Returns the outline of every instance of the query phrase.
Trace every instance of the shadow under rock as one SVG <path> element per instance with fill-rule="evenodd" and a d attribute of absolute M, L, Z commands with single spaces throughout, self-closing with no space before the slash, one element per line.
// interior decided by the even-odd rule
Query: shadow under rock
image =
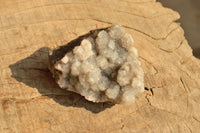
<path fill-rule="evenodd" d="M 113 106 L 113 104 L 105 103 L 95 103 L 87 101 L 85 98 L 73 92 L 70 92 L 60 88 L 55 82 L 49 70 L 48 69 L 48 52 L 50 49 L 46 47 L 43 47 L 36 51 L 31 55 L 28 57 L 17 62 L 16 63 L 9 66 L 12 72 L 12 77 L 16 79 L 17 81 L 22 82 L 27 85 L 33 88 L 37 88 L 39 92 L 40 92 L 42 96 L 47 96 L 51 98 L 58 103 L 64 106 L 69 107 L 67 106 L 80 107 L 78 108 L 83 107 L 88 110 L 94 113 L 98 113 L 104 110 Z"/>

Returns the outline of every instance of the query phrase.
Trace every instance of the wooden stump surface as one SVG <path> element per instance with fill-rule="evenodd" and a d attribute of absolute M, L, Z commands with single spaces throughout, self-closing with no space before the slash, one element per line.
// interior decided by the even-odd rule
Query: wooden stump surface
<path fill-rule="evenodd" d="M 192 50 L 189 46 L 184 36 L 184 31 L 176 21 L 180 18 L 179 14 L 171 9 L 165 8 L 159 3 L 153 0 L 0 0 L 0 132 L 5 133 L 66 133 L 124 133 L 128 132 L 133 133 L 170 133 L 188 133 L 192 132 L 197 133 L 200 131 L 200 60 L 196 58 L 192 55 Z M 138 50 L 139 56 L 145 75 L 145 83 L 146 91 L 136 99 L 135 103 L 129 106 L 115 105 L 111 105 L 104 103 L 95 104 L 87 101 L 79 95 L 60 89 L 53 80 L 47 68 L 48 64 L 48 58 L 47 54 L 48 50 L 67 43 L 92 29 L 110 26 L 112 24 L 120 24 L 124 26 L 127 32 L 131 33 L 134 39 L 134 45 Z"/>

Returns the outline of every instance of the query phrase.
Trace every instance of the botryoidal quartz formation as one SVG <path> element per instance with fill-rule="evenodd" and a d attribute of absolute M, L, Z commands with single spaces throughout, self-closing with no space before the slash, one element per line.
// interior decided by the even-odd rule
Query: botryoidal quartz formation
<path fill-rule="evenodd" d="M 134 42 L 132 37 L 130 34 L 126 33 L 123 27 L 119 25 L 114 25 L 114 26 L 102 29 L 98 29 L 91 31 L 87 34 L 82 36 L 66 45 L 67 46 L 62 46 L 50 52 L 49 57 L 50 60 L 49 67 L 57 83 L 60 87 L 69 91 L 75 92 L 83 96 L 88 100 L 94 102 L 110 102 L 120 104 L 130 104 L 134 102 L 135 96 L 144 91 L 144 76 L 143 71 L 137 58 L 137 51 L 133 44 Z"/>

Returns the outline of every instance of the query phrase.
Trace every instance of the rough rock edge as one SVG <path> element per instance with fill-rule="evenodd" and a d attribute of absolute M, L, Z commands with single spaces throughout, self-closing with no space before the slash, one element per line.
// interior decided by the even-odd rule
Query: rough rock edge
<path fill-rule="evenodd" d="M 120 72 L 121 69 L 124 65 L 125 64 L 129 63 L 129 65 L 138 64 L 134 67 L 140 72 L 137 72 L 138 75 L 135 78 L 131 79 L 131 83 L 129 84 L 134 88 L 130 88 L 128 84 L 128 86 L 120 86 L 120 91 L 117 97 L 119 97 L 114 99 L 113 99 L 109 97 L 107 93 L 109 93 L 108 89 L 103 92 L 104 95 L 100 96 L 102 97 L 97 100 L 91 100 L 88 95 L 83 95 L 87 100 L 94 102 L 108 102 L 124 104 L 130 104 L 134 102 L 135 98 L 135 96 L 139 94 L 144 91 L 144 78 L 143 71 L 140 65 L 141 65 L 138 59 L 137 58 L 137 51 L 132 45 L 131 47 L 125 46 L 121 46 L 125 48 L 130 55 L 127 58 L 124 63 L 122 63 L 120 67 L 117 71 L 117 77 Z M 49 51 L 49 68 L 58 85 L 59 83 L 59 79 L 63 78 L 62 77 L 62 70 L 59 71 L 58 68 L 56 68 L 59 63 L 63 63 L 63 59 L 64 59 L 66 54 L 72 51 L 78 47 L 76 46 L 80 46 L 81 42 L 88 39 L 90 37 L 92 37 L 95 41 L 94 45 L 96 46 L 96 40 L 97 36 L 100 31 L 104 31 L 109 32 L 115 28 L 112 27 L 118 26 L 124 30 L 121 26 L 117 25 L 115 25 L 110 27 L 99 29 L 97 29 L 93 30 L 86 34 L 77 38 L 66 45 L 62 46 L 59 47 L 54 50 Z M 81 92 L 67 88 L 66 87 L 67 90 L 75 92 L 81 94 Z M 133 59 L 135 63 L 131 64 L 130 63 L 130 58 L 131 60 Z M 132 36 L 131 35 L 126 33 L 125 30 L 123 36 L 128 35 Z M 118 78 L 116 81 L 119 86 Z M 132 86 L 133 83 L 136 83 L 136 85 Z M 124 39 L 124 36 L 119 39 Z M 121 42 L 121 43 L 126 45 L 125 43 Z M 112 36 L 112 33 L 109 35 Z M 119 32 L 114 31 L 117 33 Z M 134 53 L 134 58 L 133 56 Z M 141 77 L 142 74 L 142 79 Z M 137 80 L 142 80 L 140 81 Z M 138 82 L 137 84 L 136 81 Z M 123 89 L 126 88 L 125 90 Z"/>

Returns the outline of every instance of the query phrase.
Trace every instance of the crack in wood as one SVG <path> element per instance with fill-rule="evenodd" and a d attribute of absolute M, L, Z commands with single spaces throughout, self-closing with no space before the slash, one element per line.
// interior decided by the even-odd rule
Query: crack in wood
<path fill-rule="evenodd" d="M 185 123 L 185 126 L 189 129 L 190 133 L 192 133 L 192 129 L 186 124 L 188 123 Z"/>
<path fill-rule="evenodd" d="M 180 28 L 180 25 L 170 31 L 165 37 L 157 38 L 153 37 L 150 35 L 144 32 L 134 28 L 124 25 L 121 26 L 125 26 L 123 27 L 134 30 L 147 36 L 148 37 L 149 37 L 154 40 L 164 40 L 173 32 L 179 28 Z"/>
<path fill-rule="evenodd" d="M 151 103 L 148 97 L 148 93 L 145 97 L 149 105 L 151 105 Z"/>
<path fill-rule="evenodd" d="M 161 17 L 167 15 L 171 15 L 171 13 L 167 13 L 161 14 L 156 16 L 148 17 L 141 15 L 136 14 L 124 11 L 113 9 L 113 11 L 120 12 L 126 14 L 128 14 L 133 16 L 140 17 L 146 19 L 153 19 Z"/>
<path fill-rule="evenodd" d="M 155 71 L 154 75 L 158 74 L 158 69 L 149 61 L 141 56 L 138 57 L 140 58 L 152 66 L 156 72 Z"/>
<path fill-rule="evenodd" d="M 145 87 L 144 89 L 147 91 L 150 91 L 153 97 L 154 94 L 153 89 L 154 88 L 156 87 L 150 88 Z"/>
<path fill-rule="evenodd" d="M 164 49 L 160 47 L 158 47 L 159 49 L 163 51 L 168 53 L 172 53 L 181 47 L 185 39 L 183 39 L 178 45 L 178 46 L 173 49 L 169 50 Z"/>
<path fill-rule="evenodd" d="M 196 117 L 192 116 L 192 118 L 196 121 L 200 123 L 200 119 L 199 121 Z"/>
<path fill-rule="evenodd" d="M 44 7 L 54 6 L 63 5 L 76 4 L 88 4 L 86 3 L 77 3 L 79 2 L 73 3 L 68 3 L 64 2 L 62 3 L 58 3 L 48 4 L 44 5 L 36 6 L 22 10 L 19 11 L 14 14 L 18 14 L 25 11 L 34 9 Z"/>
<path fill-rule="evenodd" d="M 185 84 L 181 76 L 180 79 L 182 85 L 186 92 L 187 93 L 189 93 L 190 92 L 188 88 Z"/>
<path fill-rule="evenodd" d="M 51 99 L 47 96 L 53 96 L 51 95 L 58 96 L 68 96 L 71 94 L 62 94 L 50 93 L 46 93 L 48 94 L 43 94 L 38 96 L 27 98 L 24 99 L 12 97 L 1 98 L 0 101 L 6 101 L 4 100 L 8 101 L 21 102 L 30 102 L 34 100 L 45 99 Z"/>

